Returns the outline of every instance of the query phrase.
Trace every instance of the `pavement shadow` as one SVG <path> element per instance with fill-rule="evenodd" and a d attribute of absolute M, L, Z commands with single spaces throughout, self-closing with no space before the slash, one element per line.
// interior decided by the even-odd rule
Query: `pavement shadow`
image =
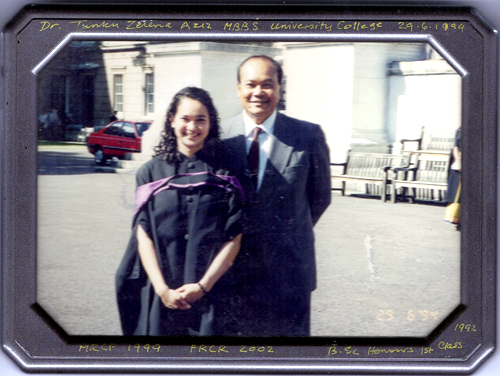
<path fill-rule="evenodd" d="M 95 173 L 94 169 L 95 165 L 93 156 L 89 154 L 89 156 L 81 154 L 83 153 L 66 151 L 62 152 L 56 151 L 38 151 L 38 175 L 78 175 Z"/>

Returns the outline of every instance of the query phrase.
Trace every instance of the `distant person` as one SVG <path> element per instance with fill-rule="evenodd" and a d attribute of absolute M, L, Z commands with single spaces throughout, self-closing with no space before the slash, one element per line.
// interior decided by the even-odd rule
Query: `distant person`
<path fill-rule="evenodd" d="M 134 216 L 132 238 L 117 274 L 117 297 L 124 335 L 180 336 L 195 335 L 221 335 L 223 328 L 217 325 L 217 318 L 222 308 L 216 283 L 232 264 L 239 250 L 241 237 L 241 226 L 240 222 L 242 193 L 237 179 L 231 176 L 224 167 L 223 148 L 219 136 L 218 114 L 208 93 L 200 88 L 187 87 L 176 94 L 168 109 L 164 132 L 154 158 L 138 169 L 136 197 L 137 210 Z M 136 299 L 140 291 L 141 300 Z"/>
<path fill-rule="evenodd" d="M 57 109 L 51 109 L 51 110 L 48 114 L 48 140 L 54 141 L 57 140 L 57 136 L 61 125 L 61 121 L 58 115 L 58 113 Z"/>
<path fill-rule="evenodd" d="M 38 119 L 39 125 L 39 137 L 42 139 L 48 139 L 49 116 L 49 110 L 45 110 L 39 115 Z"/>
<path fill-rule="evenodd" d="M 461 228 L 460 221 L 460 207 L 461 185 L 461 169 L 462 165 L 461 146 L 461 126 L 457 131 L 455 137 L 455 143 L 450 155 L 450 165 L 447 189 L 446 198 L 447 208 L 446 206 L 445 220 L 455 225 L 458 232 Z"/>
<path fill-rule="evenodd" d="M 117 111 L 116 110 L 110 115 L 109 120 L 109 122 L 113 122 L 118 120 L 117 116 L 115 115 L 117 115 Z"/>
<path fill-rule="evenodd" d="M 58 112 L 58 116 L 60 120 L 60 123 L 57 130 L 56 135 L 56 139 L 59 140 L 65 140 L 65 135 L 66 127 L 69 123 L 69 119 L 64 109 L 60 108 Z"/>
<path fill-rule="evenodd" d="M 324 133 L 319 125 L 296 119 L 277 112 L 277 106 L 281 95 L 283 74 L 280 65 L 269 56 L 252 56 L 241 63 L 237 72 L 237 91 L 243 110 L 241 114 L 223 123 L 225 141 L 231 169 L 242 183 L 248 204 L 244 210 L 245 224 L 241 251 L 233 271 L 236 287 L 242 304 L 234 308 L 241 314 L 233 324 L 235 333 L 244 336 L 310 336 L 310 317 L 311 293 L 316 287 L 316 272 L 313 227 L 331 202 L 331 190 L 329 152 Z"/>

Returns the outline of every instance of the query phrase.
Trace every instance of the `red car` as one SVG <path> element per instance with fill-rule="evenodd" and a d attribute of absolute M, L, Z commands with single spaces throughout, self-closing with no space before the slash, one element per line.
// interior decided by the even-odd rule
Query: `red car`
<path fill-rule="evenodd" d="M 122 159 L 126 153 L 136 153 L 141 152 L 141 137 L 144 132 L 148 130 L 152 123 L 148 121 L 140 122 L 127 121 L 123 120 L 119 120 L 113 122 L 96 132 L 91 133 L 87 139 L 87 146 L 90 153 L 94 154 L 96 163 L 101 165 L 105 164 L 107 159 L 114 156 Z"/>

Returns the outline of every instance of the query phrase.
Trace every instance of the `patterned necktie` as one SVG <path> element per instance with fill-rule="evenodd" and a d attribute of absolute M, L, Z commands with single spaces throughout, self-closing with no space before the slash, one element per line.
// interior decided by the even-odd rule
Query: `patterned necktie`
<path fill-rule="evenodd" d="M 254 183 L 255 187 L 257 187 L 258 180 L 259 162 L 259 143 L 258 136 L 261 130 L 259 127 L 255 127 L 252 132 L 253 133 L 252 137 L 252 141 L 249 152 L 248 157 L 249 167 L 251 175 L 252 180 Z"/>

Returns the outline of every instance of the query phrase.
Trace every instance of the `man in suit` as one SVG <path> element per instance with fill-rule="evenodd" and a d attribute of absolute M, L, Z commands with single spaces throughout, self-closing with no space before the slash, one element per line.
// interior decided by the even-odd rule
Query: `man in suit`
<path fill-rule="evenodd" d="M 251 56 L 239 66 L 237 89 L 244 112 L 222 124 L 230 167 L 240 180 L 246 196 L 245 227 L 240 257 L 234 266 L 233 277 L 237 286 L 236 294 L 241 302 L 236 318 L 238 326 L 237 333 L 243 336 L 310 336 L 310 312 L 311 292 L 316 288 L 316 274 L 313 227 L 331 202 L 331 188 L 329 164 L 329 153 L 324 134 L 319 125 L 295 119 L 276 112 L 281 93 L 282 69 L 276 61 L 266 56 Z"/>

